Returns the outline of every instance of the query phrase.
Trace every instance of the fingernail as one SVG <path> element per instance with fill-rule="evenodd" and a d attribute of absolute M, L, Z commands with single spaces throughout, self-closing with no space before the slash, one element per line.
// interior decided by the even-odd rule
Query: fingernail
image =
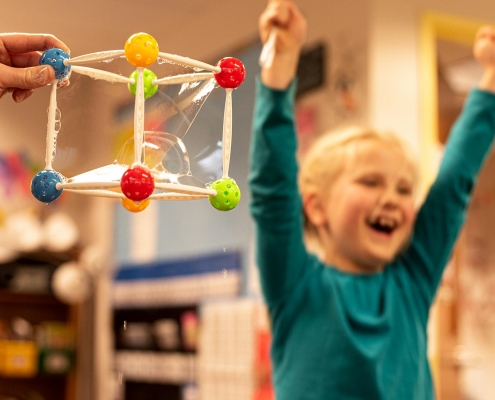
<path fill-rule="evenodd" d="M 28 92 L 27 91 L 23 91 L 21 92 L 16 92 L 14 96 L 14 101 L 18 103 L 21 102 L 27 98 Z"/>
<path fill-rule="evenodd" d="M 48 69 L 48 67 L 45 67 L 40 70 L 33 76 L 33 80 L 38 84 L 41 85 L 45 85 L 49 83 L 50 75 Z"/>

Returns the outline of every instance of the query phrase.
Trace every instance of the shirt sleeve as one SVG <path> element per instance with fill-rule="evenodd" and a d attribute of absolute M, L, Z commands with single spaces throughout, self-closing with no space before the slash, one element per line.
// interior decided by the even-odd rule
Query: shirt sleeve
<path fill-rule="evenodd" d="M 476 89 L 469 94 L 462 112 L 452 129 L 446 146 L 439 172 L 417 217 L 411 244 L 403 257 L 403 261 L 412 277 L 419 287 L 427 306 L 431 304 L 456 240 L 465 220 L 467 207 L 479 172 L 490 149 L 495 131 L 495 94 Z"/>
<path fill-rule="evenodd" d="M 307 264 L 308 257 L 303 240 L 302 204 L 297 185 L 297 174 L 298 170 L 296 156 L 297 143 L 294 121 L 294 101 L 296 85 L 294 81 L 286 91 L 273 90 L 265 86 L 257 78 L 252 140 L 250 152 L 250 169 L 249 182 L 251 193 L 250 209 L 256 224 L 256 259 L 259 270 L 262 290 L 268 306 L 280 304 L 291 292 L 302 278 Z"/>

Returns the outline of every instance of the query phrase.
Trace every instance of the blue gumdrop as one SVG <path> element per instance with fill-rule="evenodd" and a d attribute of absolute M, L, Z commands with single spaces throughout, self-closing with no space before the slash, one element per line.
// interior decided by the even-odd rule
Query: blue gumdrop
<path fill-rule="evenodd" d="M 63 64 L 64 59 L 70 59 L 70 56 L 64 51 L 58 48 L 53 48 L 45 51 L 41 56 L 39 63 L 41 65 L 50 65 L 54 69 L 55 73 L 55 78 L 59 80 L 65 78 L 69 74 L 71 67 L 70 65 L 66 66 Z"/>
<path fill-rule="evenodd" d="M 56 186 L 57 183 L 62 183 L 63 179 L 61 174 L 53 170 L 43 170 L 34 176 L 31 182 L 31 191 L 34 197 L 40 201 L 48 204 L 57 199 L 62 193 L 63 189 L 57 189 Z"/>

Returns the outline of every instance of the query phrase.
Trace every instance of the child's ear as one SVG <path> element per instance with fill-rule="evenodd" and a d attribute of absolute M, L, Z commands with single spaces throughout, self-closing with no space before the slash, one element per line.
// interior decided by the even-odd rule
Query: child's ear
<path fill-rule="evenodd" d="M 304 194 L 302 199 L 303 205 L 304 210 L 307 217 L 311 222 L 315 226 L 320 226 L 326 223 L 326 215 L 324 205 L 318 193 L 314 192 L 309 192 Z"/>

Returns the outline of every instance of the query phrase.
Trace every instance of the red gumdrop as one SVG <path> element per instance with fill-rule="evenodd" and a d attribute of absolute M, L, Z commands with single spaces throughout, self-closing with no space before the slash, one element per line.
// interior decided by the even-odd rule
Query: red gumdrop
<path fill-rule="evenodd" d="M 214 74 L 214 76 L 218 84 L 225 89 L 230 88 L 234 89 L 241 85 L 245 78 L 245 68 L 241 61 L 233 57 L 225 57 L 219 61 L 216 65 L 221 68 L 221 72 Z"/>
<path fill-rule="evenodd" d="M 131 167 L 124 172 L 121 179 L 121 190 L 124 195 L 131 200 L 136 201 L 140 201 L 148 198 L 154 192 L 154 180 L 149 170 L 145 166 L 137 165 Z"/>

